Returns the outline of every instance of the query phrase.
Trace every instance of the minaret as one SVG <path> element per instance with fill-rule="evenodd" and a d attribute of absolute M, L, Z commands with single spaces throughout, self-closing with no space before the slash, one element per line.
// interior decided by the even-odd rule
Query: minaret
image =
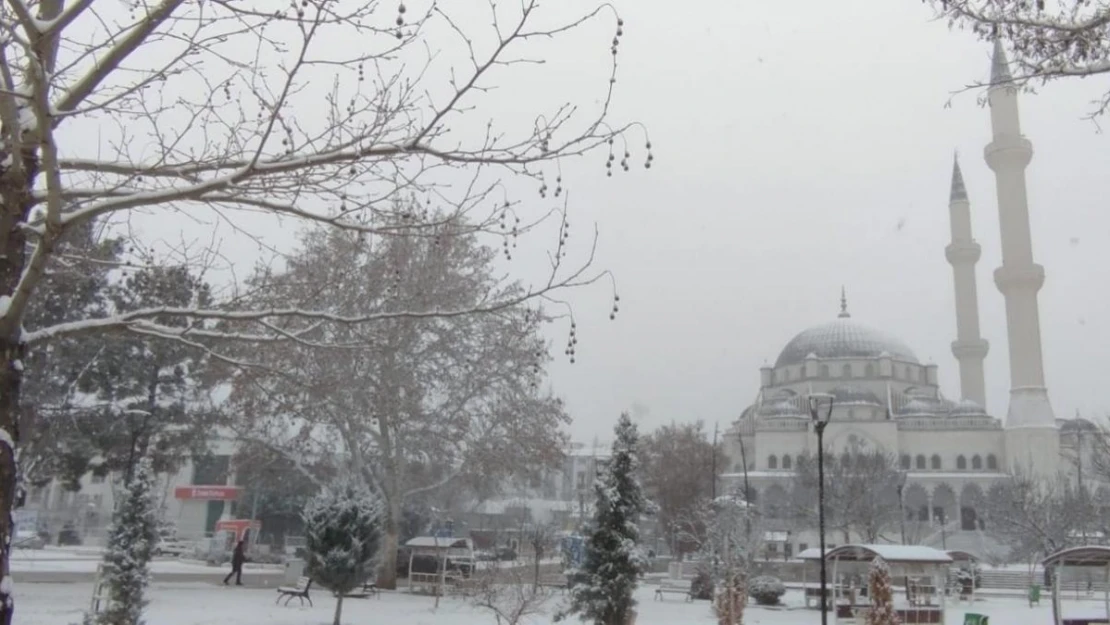
<path fill-rule="evenodd" d="M 984 360 L 989 350 L 989 343 L 981 338 L 975 267 L 981 256 L 981 248 L 972 236 L 969 201 L 958 161 L 954 157 L 949 206 L 951 233 L 951 243 L 945 248 L 946 258 L 953 268 L 955 295 L 957 338 L 951 345 L 952 352 L 958 361 L 959 367 L 962 399 L 969 399 L 986 408 L 984 368 Z"/>
<path fill-rule="evenodd" d="M 995 283 L 1005 299 L 1011 383 L 1010 399 L 1005 426 L 1007 430 L 1007 454 L 1011 466 L 1021 466 L 1043 476 L 1055 472 L 1059 445 L 1055 418 L 1045 387 L 1037 294 L 1044 281 L 1044 269 L 1033 260 L 1025 171 L 1032 158 L 1032 145 L 1021 133 L 1016 86 L 1013 81 L 1001 42 L 995 39 L 990 86 L 988 93 L 993 139 L 984 149 L 985 160 L 995 174 L 1001 236 L 1002 264 L 994 273 Z"/>

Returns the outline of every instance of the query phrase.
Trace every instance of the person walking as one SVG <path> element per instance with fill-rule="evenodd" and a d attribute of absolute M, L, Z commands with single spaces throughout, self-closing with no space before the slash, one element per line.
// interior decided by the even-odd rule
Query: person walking
<path fill-rule="evenodd" d="M 231 560 L 232 570 L 223 581 L 224 585 L 228 585 L 230 580 L 234 576 L 236 579 L 236 586 L 243 586 L 241 579 L 243 565 L 246 561 L 245 550 L 245 541 L 240 540 L 237 544 L 233 552 Z"/>

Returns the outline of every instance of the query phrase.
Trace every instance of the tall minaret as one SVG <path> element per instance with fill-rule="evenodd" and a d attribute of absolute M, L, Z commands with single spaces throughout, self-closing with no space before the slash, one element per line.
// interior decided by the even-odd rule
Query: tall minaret
<path fill-rule="evenodd" d="M 969 399 L 986 408 L 984 368 L 984 360 L 989 350 L 989 343 L 981 338 L 975 267 L 981 255 L 981 248 L 972 236 L 969 201 L 958 160 L 954 159 L 949 203 L 951 234 L 951 242 L 945 249 L 947 261 L 953 266 L 955 295 L 957 338 L 951 345 L 952 352 L 959 363 L 959 367 L 962 399 Z"/>
<path fill-rule="evenodd" d="M 1030 223 L 1026 189 L 1025 170 L 1032 157 L 1032 145 L 1021 133 L 1016 86 L 1012 78 L 1001 42 L 997 39 L 994 44 L 990 87 L 988 92 L 993 138 L 984 151 L 985 160 L 995 174 L 1001 236 L 1002 264 L 994 273 L 994 280 L 1005 301 L 1011 382 L 1010 399 L 1005 426 L 1007 430 L 1007 455 L 1011 466 L 1021 466 L 1041 475 L 1055 472 L 1059 445 L 1055 418 L 1045 387 L 1037 294 L 1044 281 L 1044 268 L 1033 261 Z"/>

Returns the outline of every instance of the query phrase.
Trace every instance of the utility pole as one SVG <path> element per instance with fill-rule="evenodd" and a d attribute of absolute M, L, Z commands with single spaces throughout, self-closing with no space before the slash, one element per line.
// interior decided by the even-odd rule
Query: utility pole
<path fill-rule="evenodd" d="M 1077 408 L 1076 415 L 1076 448 L 1078 489 L 1080 499 L 1081 517 L 1080 521 L 1081 527 L 1082 544 L 1087 545 L 1087 535 L 1086 531 L 1087 519 L 1086 496 L 1083 481 L 1083 440 L 1084 430 L 1083 423 Z"/>
<path fill-rule="evenodd" d="M 714 429 L 712 457 L 711 469 L 712 473 L 711 478 L 711 488 L 712 500 L 716 501 L 717 473 L 717 455 L 718 433 L 718 423 L 715 423 Z"/>

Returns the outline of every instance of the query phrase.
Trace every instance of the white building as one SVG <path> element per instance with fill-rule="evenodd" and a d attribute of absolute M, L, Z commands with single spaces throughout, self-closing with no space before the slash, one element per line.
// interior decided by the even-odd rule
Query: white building
<path fill-rule="evenodd" d="M 816 454 L 816 438 L 808 411 L 808 393 L 828 393 L 834 397 L 834 408 L 824 436 L 826 448 L 837 453 L 852 444 L 872 445 L 897 455 L 908 478 L 903 492 L 905 512 L 912 521 L 938 527 L 942 518 L 947 532 L 967 532 L 982 528 L 980 506 L 989 485 L 1017 468 L 1043 476 L 1073 469 L 1061 457 L 1061 436 L 1075 435 L 1075 424 L 1056 419 L 1045 388 L 1037 296 L 1045 271 L 1033 259 L 1024 171 L 1032 156 L 1031 143 L 1021 134 L 1017 91 L 1011 79 L 1004 51 L 996 42 L 988 94 L 993 138 L 983 153 L 996 178 L 1002 248 L 1002 261 L 993 278 L 1006 303 L 1011 389 L 1005 420 L 986 411 L 983 362 L 990 346 L 980 336 L 975 266 L 982 253 L 971 232 L 970 205 L 958 163 L 954 164 L 950 194 L 951 241 L 944 251 L 954 275 L 957 336 L 951 347 L 960 369 L 960 400 L 948 399 L 937 385 L 937 365 L 921 362 L 906 342 L 852 319 L 842 292 L 839 316 L 801 332 L 788 341 L 772 366 L 762 367 L 760 389 L 756 402 L 745 410 L 726 438 L 728 456 L 736 463 L 724 479 L 735 488 L 743 478 L 742 457 L 746 458 L 748 481 L 763 504 L 787 496 L 794 462 L 800 453 Z M 813 535 L 794 538 L 792 549 L 815 544 Z"/>

